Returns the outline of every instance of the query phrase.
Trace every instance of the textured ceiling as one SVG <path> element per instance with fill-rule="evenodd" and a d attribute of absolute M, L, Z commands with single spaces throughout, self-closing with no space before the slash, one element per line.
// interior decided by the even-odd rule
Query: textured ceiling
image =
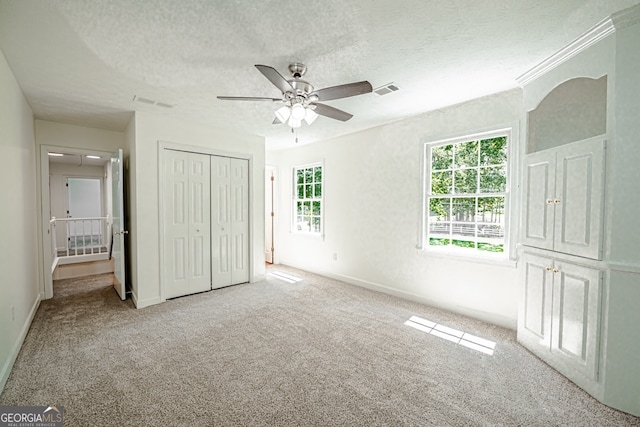
<path fill-rule="evenodd" d="M 254 64 L 271 65 L 288 78 L 287 64 L 300 61 L 309 67 L 305 77 L 316 89 L 368 79 L 375 88 L 394 81 L 401 90 L 381 97 L 373 93 L 326 103 L 355 115 L 348 123 L 321 117 L 312 125 L 298 129 L 299 143 L 311 142 L 360 130 L 515 87 L 517 77 L 612 13 L 639 3 L 640 0 L 403 0 L 396 1 L 344 0 L 303 1 L 179 0 L 0 0 L 0 46 L 37 118 L 113 130 L 124 130 L 133 110 L 151 111 L 217 127 L 264 136 L 270 149 L 296 145 L 288 127 L 271 124 L 276 105 L 266 102 L 237 102 L 216 100 L 216 95 L 279 97 L 279 91 L 255 69 Z M 175 106 L 169 109 L 133 101 L 135 95 Z"/>

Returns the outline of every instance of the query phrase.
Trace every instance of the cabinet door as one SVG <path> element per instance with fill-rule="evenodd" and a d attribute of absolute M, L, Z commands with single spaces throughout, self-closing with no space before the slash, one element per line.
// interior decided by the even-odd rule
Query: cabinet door
<path fill-rule="evenodd" d="M 592 380 L 597 380 L 599 328 L 599 324 L 601 305 L 601 271 L 569 263 L 556 261 L 554 266 L 552 340 L 552 345 L 551 349 L 555 359 L 564 367 L 564 371 L 571 377 L 576 373 Z"/>
<path fill-rule="evenodd" d="M 165 299 L 208 290 L 211 288 L 210 224 L 209 220 L 210 214 L 210 177 L 209 156 L 172 150 L 166 150 L 165 158 L 163 203 L 164 255 L 163 271 L 165 283 L 164 293 Z"/>
<path fill-rule="evenodd" d="M 600 139 L 590 139 L 577 143 L 568 145 L 558 149 L 556 157 L 556 188 L 554 201 L 555 213 L 554 250 L 561 252 L 601 260 L 603 211 L 604 157 L 604 141 Z"/>
<path fill-rule="evenodd" d="M 550 351 L 551 341 L 552 283 L 553 279 L 552 270 L 553 261 L 551 259 L 529 254 L 525 254 L 519 264 L 521 283 L 523 287 L 521 291 L 521 299 L 519 307 L 518 324 L 518 341 L 535 352 L 536 350 L 546 352 Z"/>
<path fill-rule="evenodd" d="M 522 223 L 523 233 L 522 244 L 547 249 L 553 249 L 554 213 L 555 169 L 556 171 L 555 152 L 546 151 L 528 155 L 524 162 L 523 191 L 524 206 Z"/>

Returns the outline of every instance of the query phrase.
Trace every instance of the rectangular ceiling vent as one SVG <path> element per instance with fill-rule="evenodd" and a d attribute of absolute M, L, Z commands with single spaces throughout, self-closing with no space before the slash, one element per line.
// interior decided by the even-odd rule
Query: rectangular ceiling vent
<path fill-rule="evenodd" d="M 142 97 L 135 95 L 132 101 L 136 102 L 149 105 L 158 106 L 158 107 L 170 109 L 175 107 L 175 105 L 165 103 Z"/>
<path fill-rule="evenodd" d="M 374 92 L 379 95 L 382 96 L 399 90 L 399 87 L 394 83 L 390 83 L 375 89 L 374 88 Z"/>

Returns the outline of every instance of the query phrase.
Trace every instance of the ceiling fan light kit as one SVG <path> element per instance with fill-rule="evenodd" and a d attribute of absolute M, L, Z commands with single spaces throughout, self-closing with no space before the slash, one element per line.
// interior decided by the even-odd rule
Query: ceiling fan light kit
<path fill-rule="evenodd" d="M 275 86 L 282 92 L 281 98 L 222 96 L 216 97 L 221 100 L 260 101 L 269 101 L 285 104 L 276 110 L 274 123 L 285 123 L 292 128 L 299 128 L 304 120 L 310 126 L 320 115 L 341 121 L 347 121 L 354 115 L 319 102 L 345 98 L 372 92 L 372 86 L 368 81 L 364 81 L 342 85 L 334 86 L 314 91 L 314 87 L 301 77 L 308 71 L 306 65 L 299 63 L 291 63 L 288 68 L 292 76 L 288 81 L 279 72 L 272 67 L 264 65 L 254 65 L 258 70 Z"/>

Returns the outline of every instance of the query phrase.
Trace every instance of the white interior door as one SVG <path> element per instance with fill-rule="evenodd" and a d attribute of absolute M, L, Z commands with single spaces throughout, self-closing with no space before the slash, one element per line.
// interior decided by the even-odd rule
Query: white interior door
<path fill-rule="evenodd" d="M 205 291 L 211 289 L 210 191 L 210 159 L 208 155 L 167 150 L 165 155 L 164 182 L 164 256 L 165 297 L 170 298 Z"/>
<path fill-rule="evenodd" d="M 211 193 L 212 209 L 211 222 L 213 275 L 212 280 L 212 288 L 216 288 L 231 285 L 231 229 L 230 206 L 230 170 L 231 166 L 229 158 L 216 156 L 212 156 L 211 161 Z"/>
<path fill-rule="evenodd" d="M 112 248 L 111 255 L 114 261 L 114 288 L 122 300 L 126 300 L 125 253 L 124 235 L 129 232 L 124 229 L 124 200 L 123 191 L 124 187 L 123 182 L 123 150 L 119 149 L 111 158 L 112 178 L 112 211 L 113 215 L 112 230 Z"/>
<path fill-rule="evenodd" d="M 231 284 L 245 283 L 249 281 L 249 262 L 248 258 L 249 254 L 249 240 L 248 236 L 249 232 L 248 183 L 248 160 L 241 159 L 229 158 L 231 169 L 231 178 L 230 182 L 231 194 L 230 213 L 231 221 L 232 245 Z"/>
<path fill-rule="evenodd" d="M 215 156 L 211 157 L 212 174 L 211 178 L 212 206 L 211 228 L 212 242 L 213 281 L 212 288 L 217 288 L 242 283 L 249 282 L 249 260 L 248 181 L 248 160 Z"/>

